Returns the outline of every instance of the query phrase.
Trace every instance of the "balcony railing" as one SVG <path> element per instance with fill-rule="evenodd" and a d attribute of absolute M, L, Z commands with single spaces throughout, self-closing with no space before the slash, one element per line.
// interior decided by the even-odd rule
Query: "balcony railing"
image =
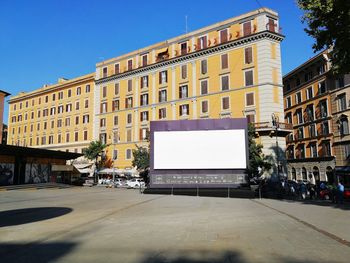
<path fill-rule="evenodd" d="M 275 125 L 274 127 L 272 123 L 273 122 L 257 122 L 259 123 L 254 123 L 254 126 L 256 130 L 267 129 L 276 129 Z M 293 129 L 293 125 L 289 123 L 283 123 L 279 122 L 278 125 L 278 129 L 287 130 L 291 130 Z"/>

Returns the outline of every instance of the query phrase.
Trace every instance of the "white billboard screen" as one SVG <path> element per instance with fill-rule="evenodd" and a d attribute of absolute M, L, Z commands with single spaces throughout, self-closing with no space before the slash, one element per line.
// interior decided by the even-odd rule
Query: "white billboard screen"
<path fill-rule="evenodd" d="M 234 130 L 217 130 L 195 131 L 170 131 L 154 132 L 154 169 L 246 169 L 247 165 L 246 154 L 246 132 L 242 129 L 236 129 Z"/>

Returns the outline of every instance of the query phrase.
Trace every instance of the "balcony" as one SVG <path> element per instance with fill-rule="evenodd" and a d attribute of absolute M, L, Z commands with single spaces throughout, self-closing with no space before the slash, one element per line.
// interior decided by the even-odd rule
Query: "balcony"
<path fill-rule="evenodd" d="M 263 135 L 267 134 L 268 135 L 272 132 L 276 132 L 277 130 L 277 136 L 285 137 L 293 131 L 293 126 L 292 124 L 279 122 L 277 123 L 277 127 L 272 124 L 274 123 L 270 122 L 257 122 L 259 123 L 254 123 L 255 130 L 259 135 Z"/>

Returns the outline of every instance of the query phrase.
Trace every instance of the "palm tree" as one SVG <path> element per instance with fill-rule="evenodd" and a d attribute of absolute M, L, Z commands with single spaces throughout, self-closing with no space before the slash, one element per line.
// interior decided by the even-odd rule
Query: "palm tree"
<path fill-rule="evenodd" d="M 97 182 L 96 177 L 96 169 L 98 166 L 98 158 L 102 156 L 102 154 L 104 151 L 108 146 L 100 141 L 91 141 L 89 147 L 85 149 L 84 149 L 83 153 L 85 157 L 86 158 L 92 161 L 94 161 L 95 166 L 94 173 L 94 177 L 95 183 Z"/>

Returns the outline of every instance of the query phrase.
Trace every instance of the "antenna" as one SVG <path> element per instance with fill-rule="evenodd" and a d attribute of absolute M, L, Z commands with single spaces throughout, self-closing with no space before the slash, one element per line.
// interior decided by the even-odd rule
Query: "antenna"
<path fill-rule="evenodd" d="M 187 35 L 188 32 L 188 17 L 186 14 L 185 19 L 185 31 Z"/>

